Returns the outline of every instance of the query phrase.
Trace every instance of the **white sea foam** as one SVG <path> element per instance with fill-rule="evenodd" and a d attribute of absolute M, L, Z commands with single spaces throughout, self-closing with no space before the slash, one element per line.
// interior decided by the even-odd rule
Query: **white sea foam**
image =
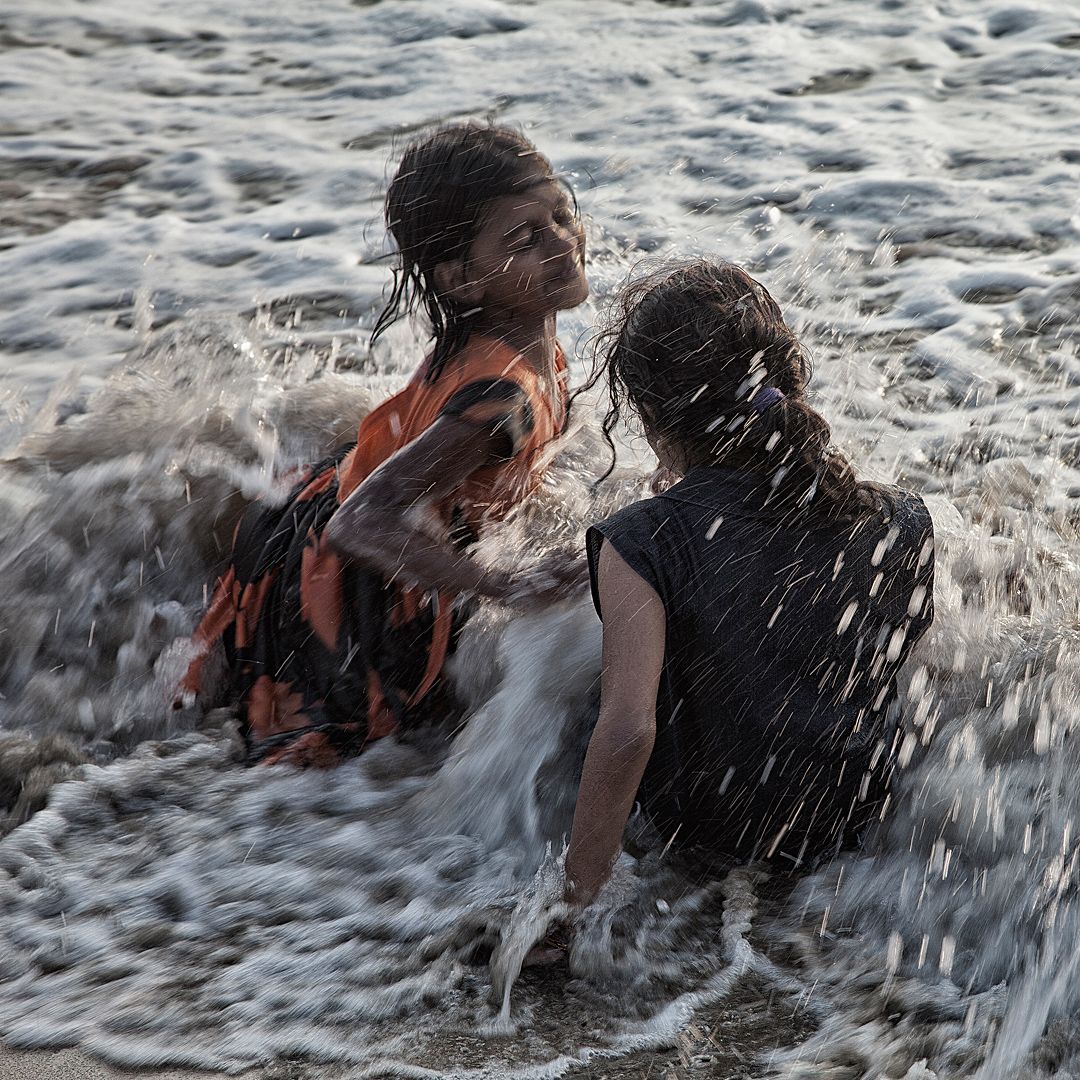
<path fill-rule="evenodd" d="M 0 791 L 11 825 L 51 802 L 0 844 L 0 1032 L 13 1045 L 80 1045 L 119 1065 L 182 1063 L 233 1070 L 280 1055 L 413 1075 L 552 1075 L 672 1040 L 694 1012 L 756 978 L 816 1020 L 818 1032 L 770 1059 L 789 1077 L 980 1075 L 985 1079 L 1078 1074 L 1075 735 L 1080 696 L 1076 498 L 1080 497 L 1080 247 L 1077 17 L 1066 0 L 987 5 L 968 0 L 632 2 L 383 0 L 376 4 L 144 5 L 8 2 L 0 31 L 5 109 L 0 115 L 0 398 L 9 458 L 0 477 Z M 593 707 L 597 630 L 585 602 L 526 623 L 487 611 L 463 641 L 455 676 L 474 713 L 455 744 L 385 745 L 329 776 L 243 770 L 233 763 L 230 717 L 168 708 L 189 630 L 241 499 L 275 496 L 282 471 L 346 439 L 370 404 L 399 385 L 421 348 L 404 326 L 370 354 L 367 334 L 387 275 L 377 201 L 396 142 L 431 119 L 491 115 L 522 123 L 574 182 L 590 231 L 594 300 L 562 325 L 569 344 L 640 255 L 719 253 L 750 265 L 777 294 L 815 352 L 818 402 L 863 471 L 928 492 L 939 537 L 938 623 L 912 663 L 909 716 L 890 817 L 867 847 L 804 881 L 789 908 L 758 911 L 754 871 L 697 888 L 654 854 L 622 864 L 607 902 L 574 946 L 574 980 L 554 996 L 512 977 L 523 951 L 551 916 L 578 761 Z M 530 506 L 483 545 L 489 560 L 579 540 L 582 525 L 641 492 L 626 473 L 599 495 L 587 485 L 604 458 L 588 423 Z"/>

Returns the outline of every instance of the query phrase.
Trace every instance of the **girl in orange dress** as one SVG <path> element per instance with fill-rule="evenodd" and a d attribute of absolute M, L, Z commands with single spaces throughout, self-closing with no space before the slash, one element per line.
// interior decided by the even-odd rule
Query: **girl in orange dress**
<path fill-rule="evenodd" d="M 400 317 L 421 308 L 431 324 L 433 348 L 405 388 L 363 419 L 354 445 L 311 469 L 281 507 L 252 506 L 238 527 L 229 565 L 194 636 L 198 652 L 183 684 L 188 696 L 200 691 L 205 658 L 222 643 L 231 698 L 238 702 L 251 762 L 330 766 L 382 736 L 453 708 L 441 669 L 474 595 L 521 605 L 562 593 L 578 583 L 575 570 L 553 566 L 551 575 L 519 575 L 483 570 L 467 553 L 488 522 L 502 518 L 535 487 L 540 477 L 541 450 L 563 431 L 567 407 L 565 358 L 556 338 L 556 313 L 578 305 L 589 295 L 584 273 L 584 238 L 571 192 L 554 176 L 550 163 L 518 131 L 460 123 L 442 128 L 408 148 L 385 199 L 386 224 L 400 252 L 391 296 L 376 325 L 375 337 Z"/>

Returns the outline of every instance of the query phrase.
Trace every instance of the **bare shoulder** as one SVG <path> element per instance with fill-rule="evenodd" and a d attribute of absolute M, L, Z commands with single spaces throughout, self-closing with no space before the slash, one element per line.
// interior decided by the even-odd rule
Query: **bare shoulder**
<path fill-rule="evenodd" d="M 658 681 L 666 640 L 666 612 L 662 601 L 655 589 L 630 567 L 610 542 L 605 540 L 601 548 L 597 570 L 597 584 L 604 617 L 604 669 L 617 668 L 621 680 L 633 684 Z"/>
<path fill-rule="evenodd" d="M 645 579 L 624 560 L 610 540 L 606 539 L 600 549 L 600 555 L 596 570 L 599 587 L 603 593 L 609 593 L 617 606 L 628 590 L 638 599 L 647 599 L 651 596 L 656 597 L 658 603 L 663 607 L 659 595 Z M 616 613 L 605 604 L 604 615 L 606 619 L 609 611 Z"/>
<path fill-rule="evenodd" d="M 609 540 L 605 539 L 601 547 L 597 568 L 598 584 L 601 594 L 605 619 L 617 614 L 618 610 L 630 604 L 638 605 L 645 604 L 651 606 L 653 601 L 663 610 L 663 604 L 655 589 L 630 566 Z"/>

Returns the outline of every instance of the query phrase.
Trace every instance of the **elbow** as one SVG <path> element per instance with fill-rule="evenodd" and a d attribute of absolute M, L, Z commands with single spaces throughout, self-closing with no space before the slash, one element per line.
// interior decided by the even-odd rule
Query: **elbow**
<path fill-rule="evenodd" d="M 655 744 L 656 728 L 655 710 L 650 711 L 632 712 L 620 710 L 617 716 L 610 710 L 602 709 L 597 728 L 604 732 L 605 740 L 612 765 L 618 768 L 631 770 L 639 767 L 643 769 L 652 753 Z"/>
<path fill-rule="evenodd" d="M 651 756 L 655 743 L 655 717 L 650 717 L 647 725 L 643 723 L 635 727 L 625 746 L 624 754 L 628 765 L 643 768 Z"/>
<path fill-rule="evenodd" d="M 371 556 L 370 545 L 364 539 L 377 536 L 378 532 L 369 519 L 371 515 L 364 507 L 353 508 L 342 507 L 335 512 L 326 525 L 322 534 L 322 543 L 339 555 L 359 559 Z"/>

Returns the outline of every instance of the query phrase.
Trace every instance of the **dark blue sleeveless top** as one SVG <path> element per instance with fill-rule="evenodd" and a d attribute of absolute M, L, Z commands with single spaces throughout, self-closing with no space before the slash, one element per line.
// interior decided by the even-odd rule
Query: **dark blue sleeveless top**
<path fill-rule="evenodd" d="M 666 650 L 657 703 L 657 739 L 638 797 L 664 836 L 679 845 L 701 845 L 738 858 L 785 856 L 798 861 L 850 839 L 853 831 L 880 810 L 896 729 L 896 673 L 933 618 L 933 527 L 919 496 L 892 490 L 893 508 L 856 524 L 837 524 L 804 514 L 786 518 L 766 497 L 768 489 L 743 472 L 716 466 L 698 467 L 668 492 L 627 507 L 588 530 L 587 546 L 597 611 L 596 566 L 604 539 L 660 595 L 667 615 Z"/>

